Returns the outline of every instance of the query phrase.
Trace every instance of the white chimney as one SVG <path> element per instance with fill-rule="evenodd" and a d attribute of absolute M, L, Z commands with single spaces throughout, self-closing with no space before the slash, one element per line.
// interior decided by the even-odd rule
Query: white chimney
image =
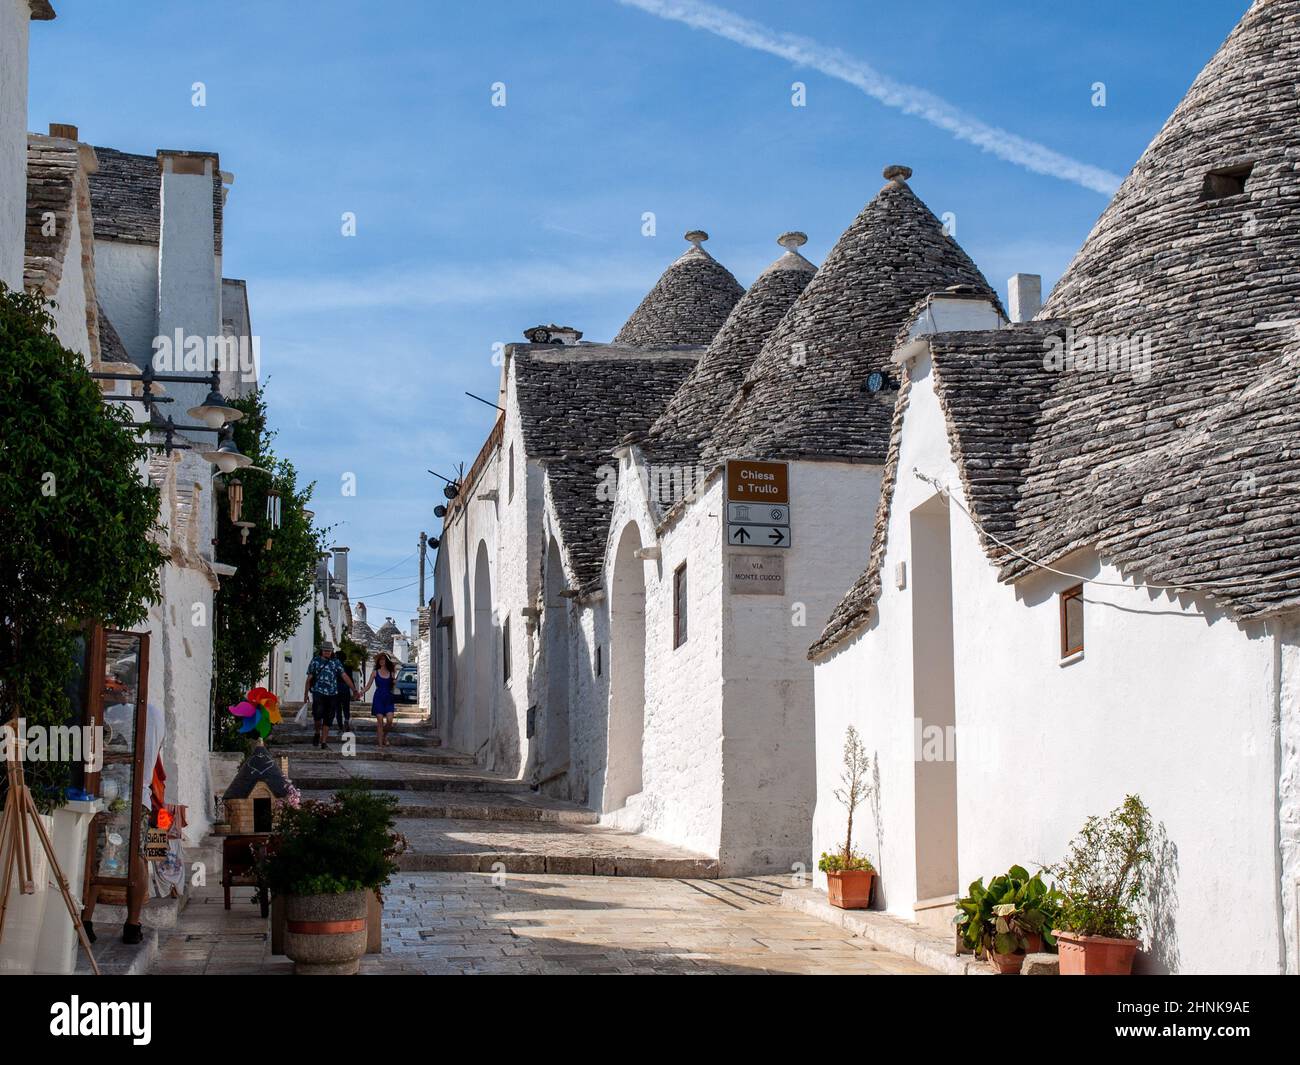
<path fill-rule="evenodd" d="M 31 19 L 52 19 L 53 13 L 48 4 L 34 6 L 28 3 L 9 1 L 0 4 L 0 157 L 0 280 L 16 291 L 22 291 L 25 247 L 29 29 Z"/>
<path fill-rule="evenodd" d="M 161 173 L 161 210 L 158 270 L 158 338 L 167 338 L 176 359 L 184 359 L 183 364 L 167 367 L 166 372 L 194 372 L 196 376 L 210 372 L 217 339 L 221 336 L 220 303 L 220 275 L 215 244 L 214 179 L 220 168 L 216 154 L 160 150 L 157 155 Z M 176 400 L 164 411 L 179 423 L 194 424 L 186 410 L 202 403 L 208 392 L 207 380 L 194 383 L 168 383 L 168 394 Z M 208 433 L 195 434 L 200 442 L 210 446 L 216 438 Z M 186 350 L 176 351 L 178 331 Z M 201 351 L 194 349 L 193 344 L 203 344 Z"/>
<path fill-rule="evenodd" d="M 1008 306 L 1011 323 L 1023 323 L 1032 320 L 1042 307 L 1041 276 L 1035 274 L 1017 273 L 1008 280 Z"/>
<path fill-rule="evenodd" d="M 334 555 L 334 577 L 341 590 L 345 595 L 348 591 L 348 553 L 350 549 L 346 547 L 334 547 L 333 551 Z"/>

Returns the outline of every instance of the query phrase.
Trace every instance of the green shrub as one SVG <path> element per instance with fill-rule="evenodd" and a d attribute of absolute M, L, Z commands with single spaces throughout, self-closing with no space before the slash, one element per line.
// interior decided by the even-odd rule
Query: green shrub
<path fill-rule="evenodd" d="M 1103 818 L 1091 815 L 1070 845 L 1066 858 L 1049 870 L 1056 879 L 1064 899 L 1056 929 L 1077 934 L 1136 939 L 1141 926 L 1141 905 L 1145 895 L 1147 878 L 1153 858 L 1151 847 L 1152 826 L 1149 811 L 1137 795 L 1128 795 L 1122 804 Z"/>
<path fill-rule="evenodd" d="M 818 869 L 823 872 L 866 871 L 875 871 L 873 865 L 869 859 L 852 851 L 847 857 L 843 852 L 838 851 L 833 853 L 823 852 L 818 862 Z"/>
<path fill-rule="evenodd" d="M 281 806 L 277 814 L 275 830 L 260 864 L 262 875 L 274 893 L 296 895 L 335 894 L 369 888 L 379 892 L 397 869 L 397 857 L 405 848 L 406 840 L 394 831 L 396 798 L 372 792 L 363 784 L 353 780 L 329 802 L 303 802 L 300 807 Z"/>
<path fill-rule="evenodd" d="M 80 724 L 79 699 L 70 698 L 80 650 L 79 637 L 86 622 L 99 621 L 108 627 L 128 629 L 145 622 L 149 602 L 159 599 L 159 574 L 166 557 L 157 545 L 159 492 L 140 470 L 142 435 L 136 432 L 131 412 L 120 404 L 109 404 L 79 355 L 63 347 L 54 335 L 49 308 L 38 296 L 11 291 L 0 282 L 0 511 L 4 523 L 0 554 L 0 722 L 23 716 L 29 727 Z M 72 775 L 69 762 L 32 761 L 25 768 L 37 805 L 47 812 L 62 804 Z"/>
<path fill-rule="evenodd" d="M 1000 954 L 1011 954 L 1027 950 L 1029 935 L 1040 935 L 1047 946 L 1055 946 L 1055 940 L 1052 934 L 1062 901 L 1059 892 L 1044 883 L 1039 872 L 1031 876 L 1022 866 L 1011 866 L 1005 875 L 994 877 L 986 888 L 981 877 L 969 886 L 968 895 L 958 900 L 955 922 L 965 945 L 979 956 L 994 951 Z"/>

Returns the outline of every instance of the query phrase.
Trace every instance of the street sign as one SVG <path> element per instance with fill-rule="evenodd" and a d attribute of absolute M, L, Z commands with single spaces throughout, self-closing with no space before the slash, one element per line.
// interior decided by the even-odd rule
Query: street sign
<path fill-rule="evenodd" d="M 787 463 L 757 460 L 730 460 L 726 469 L 727 499 L 727 543 L 734 546 L 751 547 L 788 548 L 791 542 L 789 495 L 789 468 Z"/>
<path fill-rule="evenodd" d="M 751 547 L 790 547 L 790 531 L 788 526 L 758 525 L 744 525 L 728 523 L 728 542 L 733 545 Z"/>
<path fill-rule="evenodd" d="M 729 591 L 738 594 L 784 595 L 784 556 L 777 554 L 745 554 L 735 553 L 728 558 Z"/>

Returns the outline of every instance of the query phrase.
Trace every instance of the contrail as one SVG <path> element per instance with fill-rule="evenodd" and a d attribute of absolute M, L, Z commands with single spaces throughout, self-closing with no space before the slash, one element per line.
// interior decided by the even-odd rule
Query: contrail
<path fill-rule="evenodd" d="M 867 63 L 836 48 L 826 47 L 811 39 L 774 31 L 759 23 L 699 0 L 618 0 L 622 4 L 720 36 L 741 46 L 774 55 L 854 86 L 885 105 L 919 117 L 966 142 L 1031 171 L 1068 181 L 1111 196 L 1122 182 L 1120 176 L 1069 157 L 973 117 L 926 90 L 890 79 Z"/>

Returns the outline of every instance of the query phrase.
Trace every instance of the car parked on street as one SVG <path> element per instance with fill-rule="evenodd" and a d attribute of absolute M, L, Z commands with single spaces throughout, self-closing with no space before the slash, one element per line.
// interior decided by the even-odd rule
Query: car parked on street
<path fill-rule="evenodd" d="M 418 703 L 418 672 L 416 666 L 404 666 L 399 668 L 394 693 L 395 702 L 404 703 Z"/>

